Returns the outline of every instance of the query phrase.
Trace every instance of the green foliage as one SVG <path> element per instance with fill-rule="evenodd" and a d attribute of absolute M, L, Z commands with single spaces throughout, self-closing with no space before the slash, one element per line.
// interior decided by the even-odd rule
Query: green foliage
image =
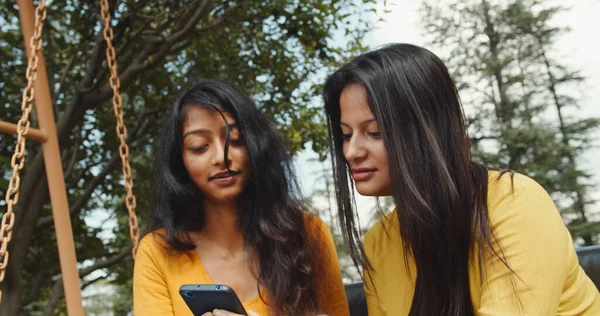
<path fill-rule="evenodd" d="M 474 159 L 494 167 L 509 168 L 528 175 L 539 181 L 551 195 L 558 206 L 574 238 L 580 237 L 586 245 L 594 244 L 600 231 L 600 222 L 591 221 L 589 215 L 596 212 L 589 197 L 590 174 L 579 165 L 579 158 L 593 143 L 592 135 L 600 128 L 600 121 L 596 118 L 583 118 L 567 114 L 569 109 L 578 108 L 577 95 L 573 95 L 574 88 L 584 80 L 579 73 L 563 65 L 561 60 L 552 58 L 558 36 L 566 32 L 568 28 L 555 25 L 552 19 L 565 9 L 536 0 L 513 0 L 506 2 L 479 0 L 453 1 L 446 6 L 429 0 L 423 5 L 424 25 L 434 47 L 439 47 L 446 55 L 442 56 L 456 79 L 465 107 L 468 118 Z"/>

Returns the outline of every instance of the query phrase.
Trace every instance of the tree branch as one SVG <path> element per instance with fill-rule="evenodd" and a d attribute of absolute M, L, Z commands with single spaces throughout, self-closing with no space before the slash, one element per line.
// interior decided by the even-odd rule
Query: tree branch
<path fill-rule="evenodd" d="M 171 49 L 169 49 L 168 54 L 174 54 L 188 47 L 193 41 L 192 39 L 188 39 L 178 44 L 180 45 L 173 45 Z"/>
<path fill-rule="evenodd" d="M 92 90 L 95 84 L 93 82 L 96 77 L 98 70 L 102 64 L 105 55 L 104 52 L 105 46 L 103 34 L 100 30 L 97 36 L 93 50 L 91 56 L 87 65 L 87 69 L 86 73 L 77 90 L 77 92 L 81 94 L 85 94 Z"/>
<path fill-rule="evenodd" d="M 91 266 L 79 270 L 79 274 L 80 278 L 82 278 L 99 269 L 107 268 L 112 266 L 131 256 L 131 247 L 128 247 L 117 253 L 108 254 L 112 257 L 99 260 Z"/>
<path fill-rule="evenodd" d="M 21 307 L 23 307 L 33 302 L 39 298 L 43 281 L 47 279 L 48 274 L 46 270 L 43 270 L 38 273 L 33 280 L 30 286 L 30 290 L 27 296 L 23 299 L 21 303 Z"/>
<path fill-rule="evenodd" d="M 26 260 L 34 229 L 33 225 L 40 215 L 43 204 L 48 200 L 48 187 L 43 169 L 43 157 L 39 152 L 29 165 L 21 186 L 20 193 L 21 198 L 15 209 L 16 216 L 15 223 L 13 230 L 13 241 L 9 244 L 10 262 L 6 269 L 6 278 L 2 285 L 5 290 L 0 308 L 0 315 L 9 314 L 14 315 L 13 311 L 20 307 L 20 302 L 23 280 L 23 267 Z"/>
<path fill-rule="evenodd" d="M 61 76 L 58 87 L 54 93 L 54 96 L 52 100 L 52 104 L 55 109 L 55 115 L 58 116 L 58 112 L 56 106 L 57 106 L 57 102 L 60 95 L 64 91 L 66 78 L 74 63 L 76 55 L 73 55 L 69 60 L 66 65 L 63 69 L 61 73 Z"/>
<path fill-rule="evenodd" d="M 116 51 L 117 55 L 117 56 L 121 56 L 126 50 L 126 49 L 130 47 L 143 31 L 145 31 L 152 21 L 148 21 L 142 25 L 139 30 L 138 30 L 128 37 L 128 41 Z M 131 56 L 132 56 L 136 53 L 132 52 Z M 124 63 L 127 64 L 129 63 Z"/>
<path fill-rule="evenodd" d="M 52 293 L 48 301 L 45 309 L 44 310 L 43 316 L 53 316 L 55 310 L 57 305 L 59 304 L 64 294 L 63 287 L 62 278 L 58 278 L 60 279 L 56 280 L 54 285 L 52 289 Z"/>
<path fill-rule="evenodd" d="M 73 148 L 71 154 L 67 167 L 64 173 L 64 179 L 68 179 L 71 175 L 77 162 L 77 156 L 79 152 L 79 147 L 81 144 L 81 136 L 79 132 L 80 131 L 75 131 L 76 135 L 75 140 L 73 146 L 70 146 Z"/>
<path fill-rule="evenodd" d="M 152 66 L 157 65 L 167 53 L 169 53 L 173 43 L 178 41 L 195 27 L 206 10 L 209 0 L 203 0 L 201 4 L 196 6 L 196 10 L 192 16 L 188 19 L 178 19 L 178 21 L 188 21 L 183 27 L 179 27 L 176 25 L 175 30 L 171 32 L 171 34 L 167 36 L 160 35 L 153 39 L 148 39 L 149 43 L 144 49 L 140 55 L 140 63 Z M 122 76 L 123 80 L 136 73 L 126 68 Z M 153 62 L 149 64 L 146 60 L 154 51 L 158 56 L 153 58 Z M 160 47 L 156 47 L 156 44 L 161 44 Z M 131 69 L 136 69 L 135 67 Z"/>
<path fill-rule="evenodd" d="M 120 161 L 120 157 L 118 153 L 115 153 L 104 167 L 101 172 L 96 175 L 90 182 L 86 189 L 76 202 L 69 208 L 69 215 L 72 217 L 79 213 L 81 209 L 85 206 L 98 186 L 104 181 L 105 177 L 117 167 Z M 125 142 L 130 145 L 140 136 L 140 130 L 146 125 L 144 123 L 147 116 L 155 112 L 156 111 L 143 111 L 142 114 L 138 120 L 136 126 L 131 130 Z M 36 224 L 36 229 L 41 230 L 53 225 L 54 222 L 52 214 L 39 219 Z"/>
<path fill-rule="evenodd" d="M 192 17 L 188 21 L 179 31 L 173 32 L 171 34 L 167 39 L 167 43 L 172 43 L 178 41 L 182 37 L 194 27 L 196 26 L 200 18 L 204 12 L 209 2 L 208 0 L 203 0 L 201 4 L 197 7 L 196 11 Z"/>
<path fill-rule="evenodd" d="M 80 211 L 85 205 L 89 200 L 93 192 L 96 190 L 97 186 L 101 184 L 106 176 L 115 169 L 120 161 L 120 156 L 116 153 L 111 159 L 105 166 L 101 172 L 92 179 L 82 195 L 79 198 L 69 209 L 70 216 L 72 217 Z M 42 230 L 54 224 L 53 217 L 54 216 L 50 215 L 39 219 L 36 224 L 36 230 Z"/>
<path fill-rule="evenodd" d="M 98 261 L 90 267 L 79 270 L 79 277 L 82 278 L 99 269 L 107 268 L 118 263 L 127 258 L 131 256 L 131 249 L 129 247 L 115 254 L 113 253 L 111 257 Z M 62 280 L 62 278 L 58 278 L 55 283 L 52 289 L 52 295 L 48 301 L 43 316 L 52 316 L 58 304 L 60 303 L 64 296 L 64 290 Z"/>
<path fill-rule="evenodd" d="M 92 285 L 98 281 L 108 278 L 109 274 L 105 274 L 107 275 L 100 276 L 96 278 L 83 283 L 82 287 L 80 288 L 83 290 L 89 286 Z"/>
<path fill-rule="evenodd" d="M 127 86 L 139 73 L 144 72 L 162 62 L 165 56 L 173 52 L 170 50 L 174 42 L 178 41 L 196 25 L 201 17 L 205 12 L 209 0 L 203 0 L 196 10 L 193 15 L 181 29 L 174 30 L 169 36 L 159 41 L 161 45 L 157 47 L 156 44 L 158 42 L 147 39 L 147 44 L 138 55 L 134 57 L 131 63 L 122 71 L 120 76 L 121 86 Z M 84 103 L 96 104 L 111 97 L 112 91 L 110 85 L 106 83 L 93 94 L 86 95 Z M 223 19 L 217 19 L 210 25 L 214 25 L 223 21 Z M 239 3 L 227 10 L 230 11 L 238 7 Z M 153 54 L 151 62 L 147 59 Z"/>

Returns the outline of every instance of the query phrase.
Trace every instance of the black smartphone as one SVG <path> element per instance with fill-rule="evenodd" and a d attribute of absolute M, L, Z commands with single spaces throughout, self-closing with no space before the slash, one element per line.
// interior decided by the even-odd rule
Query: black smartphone
<path fill-rule="evenodd" d="M 239 299 L 231 287 L 220 284 L 187 284 L 180 287 L 179 292 L 182 297 L 192 312 L 196 316 L 200 316 L 207 312 L 211 312 L 215 309 L 220 309 L 247 316 L 248 315 Z"/>

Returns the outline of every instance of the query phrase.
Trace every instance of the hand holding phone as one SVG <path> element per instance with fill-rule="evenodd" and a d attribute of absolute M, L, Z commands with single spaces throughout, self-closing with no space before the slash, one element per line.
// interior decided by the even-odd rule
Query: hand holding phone
<path fill-rule="evenodd" d="M 214 310 L 216 311 L 206 313 L 201 316 L 241 316 L 243 315 L 233 313 L 228 311 L 220 310 Z M 249 316 L 254 316 L 255 314 L 254 315 L 252 311 L 249 311 Z"/>
<path fill-rule="evenodd" d="M 231 287 L 219 284 L 189 284 L 180 286 L 179 292 L 182 297 L 194 315 L 195 316 L 209 315 L 216 310 L 227 311 L 234 314 L 222 314 L 228 316 L 239 315 L 246 316 L 248 315 L 239 299 Z"/>

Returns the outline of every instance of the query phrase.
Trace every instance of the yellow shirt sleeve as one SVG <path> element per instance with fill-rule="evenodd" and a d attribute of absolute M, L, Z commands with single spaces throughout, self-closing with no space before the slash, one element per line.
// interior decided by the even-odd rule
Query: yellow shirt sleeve
<path fill-rule="evenodd" d="M 153 240 L 154 236 L 151 233 L 142 239 L 136 254 L 136 258 L 134 268 L 133 295 L 134 315 L 174 315 L 172 302 L 165 276 L 161 267 L 162 263 L 162 257 L 157 248 L 158 246 Z"/>
<path fill-rule="evenodd" d="M 317 292 L 319 296 L 322 312 L 328 315 L 334 316 L 349 316 L 349 310 L 342 278 L 341 270 L 335 244 L 330 231 L 326 223 L 314 216 L 318 226 L 317 235 L 318 241 L 322 248 L 321 254 L 324 256 L 323 260 L 317 259 L 317 263 L 321 262 L 323 265 L 320 270 L 321 275 L 317 277 L 319 283 Z"/>
<path fill-rule="evenodd" d="M 495 256 L 486 254 L 480 272 L 478 257 L 474 256 L 469 263 L 470 289 L 473 307 L 478 316 L 504 315 L 600 315 L 600 293 L 580 266 L 570 235 L 553 201 L 543 188 L 533 180 L 523 175 L 515 174 L 512 183 L 509 174 L 497 180 L 498 172 L 490 172 L 488 199 L 490 223 L 495 237 L 510 268 Z M 404 250 L 399 232 L 398 215 L 396 210 L 382 218 L 364 237 L 364 251 L 374 267 L 374 271 L 365 270 L 364 287 L 370 316 L 389 315 L 408 315 L 413 301 L 416 279 L 416 266 L 411 256 L 404 265 Z M 481 271 L 484 277 L 480 278 Z"/>
<path fill-rule="evenodd" d="M 575 260 L 574 266 L 578 267 L 571 237 L 560 216 L 551 198 L 541 186 L 526 176 L 515 174 L 512 191 L 509 184 L 510 178 L 507 174 L 495 182 L 490 183 L 489 207 L 490 221 L 496 238 L 513 273 L 496 256 L 488 256 L 483 268 L 486 276 L 481 287 L 480 306 L 476 315 L 557 315 L 562 292 L 567 278 L 570 264 Z"/>

